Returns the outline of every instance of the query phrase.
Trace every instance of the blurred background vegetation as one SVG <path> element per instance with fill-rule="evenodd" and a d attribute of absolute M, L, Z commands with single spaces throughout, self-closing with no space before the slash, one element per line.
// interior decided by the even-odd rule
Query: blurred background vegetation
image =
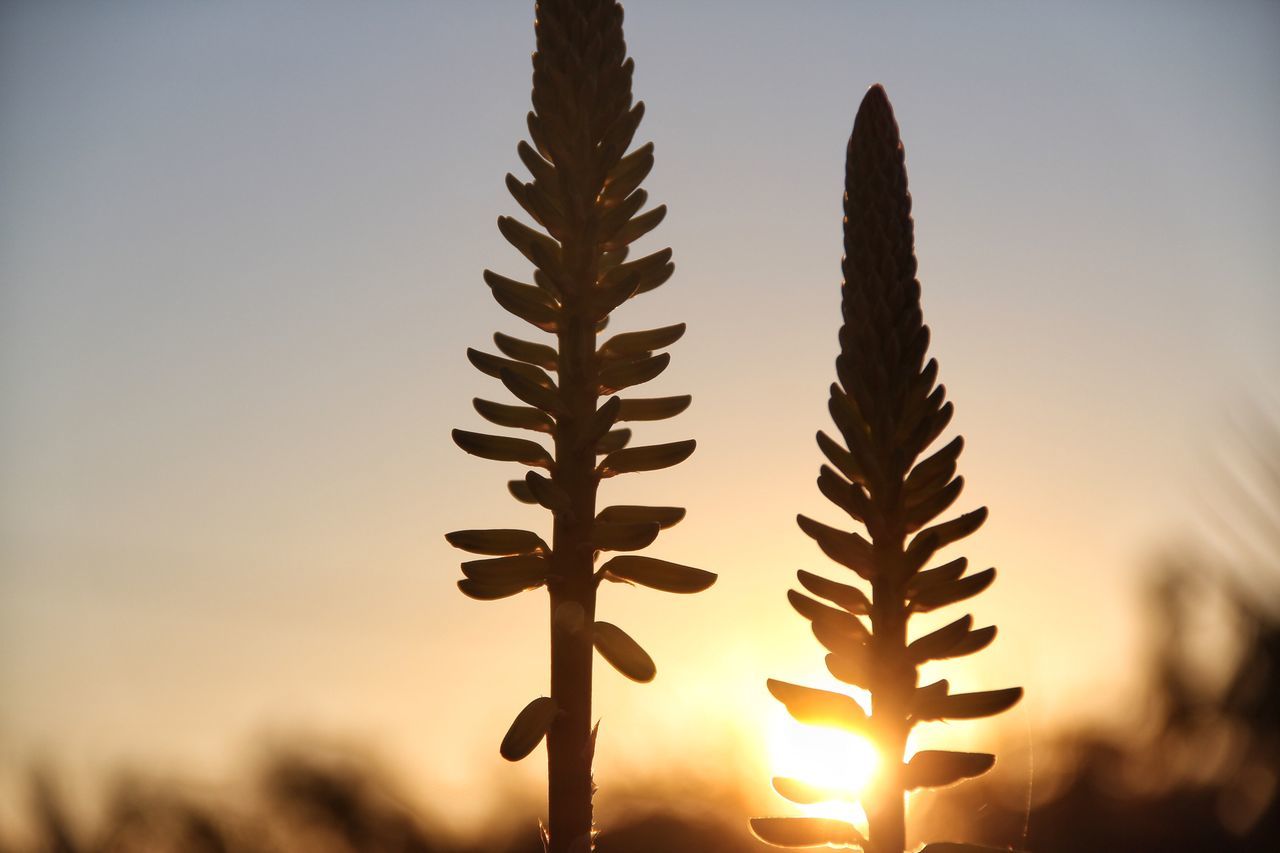
<path fill-rule="evenodd" d="M 1280 840 L 1280 420 L 1259 414 L 1248 427 L 1237 429 L 1212 492 L 1218 520 L 1211 533 L 1183 543 L 1155 561 L 1148 590 L 1148 686 L 1139 724 L 1128 728 L 1060 730 L 1044 741 L 1031 744 L 1005 729 L 997 771 L 944 792 L 917 794 L 911 804 L 915 835 L 950 837 L 1047 853 L 1118 851 L 1252 851 L 1274 848 Z M 299 743 L 269 749 L 249 776 L 225 789 L 206 789 L 140 773 L 120 777 L 91 808 L 71 808 L 51 767 L 31 773 L 24 826 L 0 836 L 0 850 L 63 853 L 150 851 L 161 853 L 284 853 L 310 851 L 341 853 L 538 853 L 537 803 L 514 791 L 498 813 L 465 838 L 441 828 L 449 802 L 416 802 L 398 785 L 393 767 L 358 747 Z M 610 782 L 599 801 L 602 853 L 725 853 L 770 849 L 753 840 L 746 828 L 752 779 L 735 779 L 709 768 L 686 768 L 672 774 Z M 1200 627 L 1207 616 L 1219 639 L 1208 644 Z"/>

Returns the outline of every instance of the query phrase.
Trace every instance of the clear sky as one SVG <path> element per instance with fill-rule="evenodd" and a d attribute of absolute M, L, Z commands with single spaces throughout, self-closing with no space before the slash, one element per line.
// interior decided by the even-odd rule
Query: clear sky
<path fill-rule="evenodd" d="M 518 210 L 503 190 L 529 103 L 532 3 L 6 3 L 0 9 L 0 777 L 11 780 L 36 758 L 87 776 L 125 764 L 227 774 L 260 738 L 307 732 L 372 744 L 419 785 L 472 794 L 479 809 L 496 784 L 534 786 L 541 759 L 510 769 L 495 748 L 513 713 L 546 688 L 545 607 L 541 592 L 491 604 L 467 600 L 454 587 L 458 558 L 441 534 L 459 528 L 543 523 L 504 495 L 513 467 L 467 457 L 448 440 L 449 428 L 478 426 L 469 399 L 497 389 L 467 364 L 463 351 L 519 324 L 490 300 L 480 270 L 526 271 L 493 222 Z M 609 482 L 611 501 L 684 503 L 690 515 L 650 552 L 720 572 L 720 583 L 693 599 L 619 587 L 605 589 L 600 612 L 635 635 L 658 660 L 658 681 L 639 687 L 598 668 L 603 777 L 662 756 L 759 755 L 772 714 L 764 677 L 819 678 L 822 655 L 783 597 L 796 568 L 832 571 L 792 519 L 798 511 L 834 520 L 813 484 L 837 344 L 842 159 L 855 107 L 869 84 L 884 82 L 902 123 L 915 207 L 926 320 L 966 445 L 964 506 L 989 505 L 993 516 L 965 553 L 1002 574 L 974 608 L 1002 637 L 954 678 L 961 686 L 1028 687 L 1011 727 L 1035 735 L 1062 720 L 1120 714 L 1143 668 L 1139 594 L 1154 555 L 1179 544 L 1203 507 L 1196 501 L 1223 419 L 1250 399 L 1275 393 L 1280 318 L 1280 5 L 1273 3 L 774 3 L 635 0 L 625 25 L 658 164 L 645 186 L 671 213 L 647 244 L 675 249 L 676 278 L 615 315 L 619 330 L 686 321 L 690 329 L 653 392 L 694 394 L 686 416 L 637 431 L 640 439 L 698 438 L 699 452 L 679 469 Z"/>

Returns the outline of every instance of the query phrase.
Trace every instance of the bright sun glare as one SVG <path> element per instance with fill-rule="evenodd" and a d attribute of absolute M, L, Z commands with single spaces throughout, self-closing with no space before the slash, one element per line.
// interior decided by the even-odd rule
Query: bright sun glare
<path fill-rule="evenodd" d="M 865 812 L 857 800 L 874 776 L 879 764 L 879 754 L 871 742 L 860 736 L 837 729 L 801 725 L 780 708 L 769 717 L 767 739 L 772 776 L 795 779 L 816 787 L 838 792 L 842 799 L 795 807 L 806 815 L 839 818 L 865 827 Z"/>

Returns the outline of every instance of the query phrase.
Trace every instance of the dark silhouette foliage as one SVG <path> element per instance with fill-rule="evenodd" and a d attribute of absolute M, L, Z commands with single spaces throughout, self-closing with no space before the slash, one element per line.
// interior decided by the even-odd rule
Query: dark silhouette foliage
<path fill-rule="evenodd" d="M 638 584 L 669 592 L 694 593 L 711 586 L 715 574 L 659 559 L 623 553 L 595 568 L 599 552 L 633 552 L 649 546 L 661 531 L 684 518 L 680 507 L 622 505 L 597 507 L 597 488 L 603 478 L 676 466 L 694 451 L 693 440 L 633 447 L 628 423 L 671 418 L 689 406 L 690 397 L 624 398 L 618 393 L 656 378 L 670 363 L 663 350 L 683 336 L 684 324 L 599 338 L 613 311 L 628 300 L 663 285 L 674 271 L 669 248 L 630 260 L 629 247 L 659 224 L 667 211 L 662 205 L 644 211 L 648 196 L 640 185 L 654 164 L 652 143 L 631 148 L 645 106 L 632 102 L 632 60 L 626 57 L 621 8 L 615 0 L 544 0 L 538 4 L 529 136 L 516 150 L 532 180 L 506 176 L 511 195 L 537 227 L 503 216 L 497 221 L 500 232 L 534 268 L 530 284 L 486 270 L 483 277 L 497 303 L 552 339 L 525 340 L 498 333 L 493 340 L 500 355 L 469 349 L 472 365 L 500 382 L 520 405 L 476 399 L 476 412 L 498 426 L 526 430 L 551 442 L 454 430 L 454 441 L 469 454 L 535 468 L 508 486 L 514 498 L 550 510 L 554 530 L 549 543 L 534 532 L 507 528 L 458 531 L 447 536 L 452 545 L 485 557 L 463 563 L 460 590 L 475 599 L 496 599 L 545 585 L 551 596 L 551 696 L 535 698 L 516 717 L 500 748 L 506 759 L 519 760 L 547 738 L 549 789 L 548 848 L 556 853 L 591 850 L 594 732 L 591 715 L 593 649 L 626 677 L 645 683 L 656 675 L 656 665 L 642 647 L 617 625 L 596 619 L 597 587 L 602 580 Z"/>
<path fill-rule="evenodd" d="M 855 573 L 871 590 L 801 571 L 798 579 L 810 596 L 792 590 L 788 598 L 829 652 L 826 665 L 837 679 L 871 692 L 871 714 L 845 694 L 770 680 L 769 691 L 802 723 L 840 727 L 866 735 L 882 753 L 881 770 L 867 797 L 868 837 L 847 822 L 823 818 L 756 818 L 751 825 L 760 839 L 784 848 L 833 844 L 882 853 L 901 853 L 906 847 L 904 795 L 914 788 L 945 786 L 983 773 L 994 765 L 993 754 L 922 750 L 903 763 L 908 733 L 920 722 L 988 717 L 1007 709 L 1021 698 L 1021 688 L 953 694 L 946 680 L 920 685 L 918 668 L 926 662 L 968 655 L 985 648 L 995 638 L 995 626 L 976 628 L 966 615 L 930 633 L 908 639 L 909 618 L 963 601 L 983 591 L 994 580 L 994 568 L 969 574 L 963 557 L 926 569 L 941 550 L 974 532 L 987 517 L 984 507 L 938 522 L 960 495 L 964 482 L 955 472 L 963 443 L 960 437 L 925 455 L 951 422 L 953 408 L 938 380 L 938 362 L 926 358 L 930 334 L 921 312 L 910 198 L 899 130 L 883 87 L 873 86 L 861 103 L 847 148 L 840 351 L 828 406 L 843 443 L 819 431 L 817 442 L 827 459 L 817 480 L 820 492 L 866 531 L 866 536 L 798 516 L 798 523 L 829 558 Z M 796 780 L 775 780 L 775 789 L 801 803 L 830 798 Z M 934 843 L 925 850 L 957 852 L 962 847 Z"/>

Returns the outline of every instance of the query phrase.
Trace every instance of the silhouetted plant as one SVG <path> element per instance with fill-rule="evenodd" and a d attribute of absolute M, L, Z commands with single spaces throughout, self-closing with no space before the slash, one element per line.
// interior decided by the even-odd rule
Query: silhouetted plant
<path fill-rule="evenodd" d="M 829 410 L 845 444 L 818 432 L 817 443 L 831 464 L 822 467 L 817 481 L 821 493 L 866 529 L 867 538 L 799 516 L 799 526 L 832 558 L 870 584 L 871 593 L 803 571 L 798 574 L 802 586 L 831 605 L 794 591 L 788 594 L 793 607 L 812 623 L 814 635 L 828 650 L 827 667 L 838 680 L 870 691 L 871 715 L 849 695 L 770 680 L 769 690 L 800 723 L 846 728 L 869 737 L 881 753 L 881 766 L 867 797 L 868 836 L 849 823 L 825 818 L 762 818 L 751 821 L 755 833 L 766 842 L 787 847 L 846 845 L 877 853 L 901 853 L 905 848 L 905 793 L 916 788 L 945 786 L 983 773 L 995 764 L 991 754 L 926 750 L 903 762 L 908 734 L 916 724 L 935 720 L 976 718 L 997 714 L 1020 700 L 1022 688 L 954 694 L 945 680 L 918 686 L 920 664 L 975 653 L 994 640 L 995 626 L 974 629 L 968 615 L 908 643 L 908 622 L 912 614 L 930 612 L 980 593 L 994 580 L 994 568 L 967 575 L 964 557 L 924 570 L 936 552 L 974 532 L 987 517 L 985 507 L 927 527 L 959 497 L 964 479 L 954 475 L 963 439 L 957 437 L 926 458 L 920 459 L 950 423 L 953 409 L 937 379 L 937 361 L 925 361 L 930 331 L 923 324 L 907 178 L 897 124 L 883 88 L 877 85 L 862 100 L 847 149 L 840 354 L 836 362 L 838 382 L 831 385 Z M 797 780 L 775 779 L 775 789 L 797 803 L 813 803 L 834 796 Z M 955 853 L 986 848 L 938 842 L 924 848 L 931 853 Z"/>
<path fill-rule="evenodd" d="M 682 337 L 684 325 L 620 334 L 596 344 L 611 311 L 632 297 L 663 285 L 674 271 L 669 248 L 628 262 L 628 247 L 664 219 L 664 205 L 642 212 L 648 196 L 639 186 L 654 164 L 652 143 L 627 153 L 645 109 L 631 99 L 632 60 L 626 57 L 621 8 L 615 0 L 548 0 L 538 3 L 529 143 L 521 142 L 516 151 L 533 178 L 528 184 L 508 174 L 506 187 L 542 232 L 504 216 L 497 221 L 501 234 L 535 266 L 532 286 L 486 270 L 483 277 L 499 305 L 556 339 L 554 345 L 495 334 L 499 356 L 469 349 L 468 357 L 480 371 L 499 380 L 524 406 L 476 399 L 476 412 L 496 425 L 542 432 L 554 441 L 550 449 L 533 440 L 455 430 L 452 438 L 469 454 L 541 468 L 509 484 L 517 500 L 546 507 L 554 519 L 550 545 L 532 531 L 509 529 L 468 530 L 447 534 L 453 546 L 492 558 L 463 562 L 462 592 L 476 599 L 497 599 L 545 584 L 551 599 L 551 696 L 534 699 L 518 714 L 500 748 L 510 761 L 525 757 L 547 736 L 550 811 L 545 837 L 551 851 L 588 850 L 592 845 L 592 763 L 595 737 L 591 722 L 593 647 L 623 675 L 643 683 L 655 677 L 655 665 L 647 653 L 619 627 L 595 619 L 597 588 L 602 579 L 635 583 L 670 592 L 693 593 L 711 586 L 715 574 L 649 557 L 617 555 L 596 569 L 598 551 L 639 551 L 686 514 L 681 508 L 620 505 L 596 510 L 598 482 L 618 474 L 667 468 L 684 460 L 695 450 L 693 440 L 628 448 L 631 431 L 618 423 L 671 418 L 687 408 L 690 396 L 622 400 L 615 393 L 655 378 L 668 366 L 669 355 L 654 353 Z"/>

